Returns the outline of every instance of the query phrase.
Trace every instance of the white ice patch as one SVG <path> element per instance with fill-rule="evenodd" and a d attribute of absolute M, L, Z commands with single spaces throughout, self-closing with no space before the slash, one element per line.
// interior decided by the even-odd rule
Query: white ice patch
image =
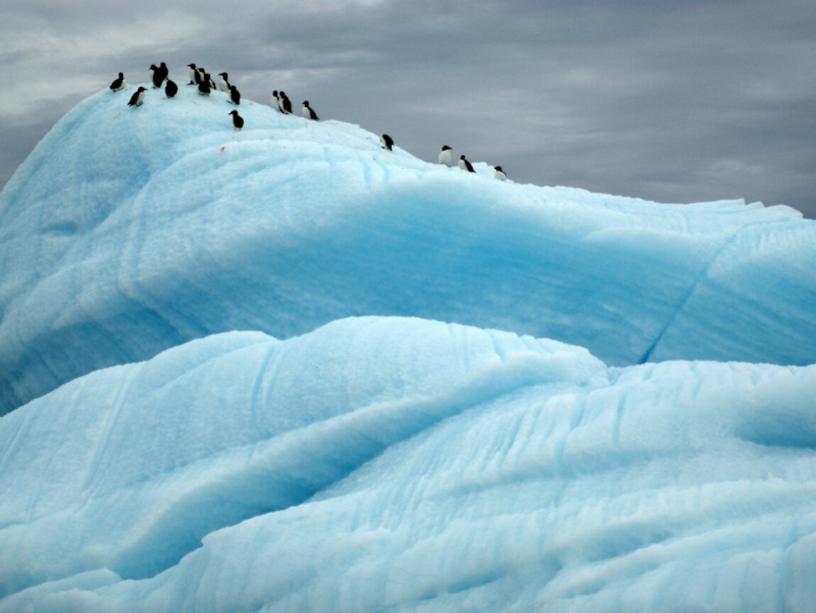
<path fill-rule="evenodd" d="M 365 611 L 380 610 L 611 610 L 809 611 L 816 582 L 816 412 L 816 367 L 680 362 L 610 369 L 581 348 L 512 334 L 415 319 L 363 318 L 338 321 L 304 336 L 281 342 L 259 333 L 231 333 L 208 337 L 167 351 L 147 362 L 95 371 L 0 419 L 0 559 L 1 611 L 38 610 L 112 611 L 253 610 Z"/>

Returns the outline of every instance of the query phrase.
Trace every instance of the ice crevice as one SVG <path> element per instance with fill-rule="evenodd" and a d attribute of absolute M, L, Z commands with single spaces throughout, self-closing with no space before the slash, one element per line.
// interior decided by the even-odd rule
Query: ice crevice
<path fill-rule="evenodd" d="M 637 363 L 643 364 L 649 361 L 662 339 L 684 309 L 700 284 L 706 280 L 708 273 L 727 248 L 733 244 L 742 228 L 738 227 L 731 236 L 724 240 L 721 247 L 716 251 L 700 272 L 688 289 L 668 316 L 665 323 L 660 330 L 658 334 Z"/>

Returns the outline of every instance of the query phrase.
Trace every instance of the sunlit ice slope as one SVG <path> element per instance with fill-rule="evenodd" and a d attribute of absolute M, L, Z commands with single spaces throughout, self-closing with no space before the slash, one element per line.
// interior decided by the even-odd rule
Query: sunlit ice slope
<path fill-rule="evenodd" d="M 50 131 L 0 194 L 0 412 L 5 412 L 95 368 L 149 358 L 165 348 L 213 333 L 239 329 L 261 331 L 284 339 L 344 316 L 411 315 L 548 337 L 583 346 L 613 365 L 681 358 L 804 364 L 816 362 L 816 225 L 789 208 L 726 202 L 679 206 L 590 193 L 581 190 L 497 182 L 485 164 L 477 164 L 477 176 L 422 161 L 397 148 L 393 153 L 380 149 L 376 135 L 340 121 L 311 122 L 247 100 L 238 107 L 247 124 L 241 132 L 233 130 L 224 94 L 201 97 L 185 86 L 173 101 L 152 89 L 139 109 L 127 108 L 128 93 L 101 92 L 82 102 Z"/>
<path fill-rule="evenodd" d="M 548 340 L 411 318 L 353 318 L 337 321 L 303 336 L 280 341 L 258 332 L 226 333 L 192 341 L 141 363 L 113 367 L 84 376 L 0 418 L 0 611 L 462 611 L 811 611 L 816 594 L 816 420 L 816 367 L 677 361 L 612 369 L 583 349 Z"/>

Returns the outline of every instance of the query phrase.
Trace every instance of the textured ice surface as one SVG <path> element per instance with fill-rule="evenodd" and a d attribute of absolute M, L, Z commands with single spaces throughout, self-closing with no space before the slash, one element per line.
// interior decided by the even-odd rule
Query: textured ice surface
<path fill-rule="evenodd" d="M 141 363 L 109 368 L 75 380 L 0 419 L 0 611 L 257 611 L 494 610 L 609 611 L 812 611 L 816 596 L 816 368 L 684 361 L 611 369 L 583 349 L 543 339 L 409 318 L 356 318 L 337 321 L 304 336 L 278 341 L 260 333 L 227 333 L 193 341 Z"/>
<path fill-rule="evenodd" d="M 104 366 L 142 360 L 177 344 L 214 333 L 243 328 L 287 338 L 339 318 L 360 315 L 409 315 L 514 331 L 578 344 L 615 366 L 677 358 L 805 364 L 816 361 L 816 225 L 789 208 L 727 202 L 673 206 L 570 189 L 506 183 L 423 162 L 400 150 L 390 153 L 379 148 L 378 137 L 349 124 L 284 116 L 248 100 L 239 107 L 247 127 L 234 132 L 223 93 L 203 99 L 184 87 L 176 100 L 149 90 L 142 108 L 126 108 L 127 92 L 98 94 L 84 101 L 58 123 L 23 164 L 0 195 L 0 414 L 81 375 Z"/>

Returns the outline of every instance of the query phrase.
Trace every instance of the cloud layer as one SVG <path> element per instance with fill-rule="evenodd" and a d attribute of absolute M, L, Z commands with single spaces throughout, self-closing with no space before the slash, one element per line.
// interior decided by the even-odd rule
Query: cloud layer
<path fill-rule="evenodd" d="M 812 171 L 816 153 L 816 8 L 809 2 L 622 2 L 480 2 L 308 1 L 295 4 L 251 1 L 241 3 L 91 2 L 75 3 L 9 1 L 0 30 L 0 59 L 8 77 L 0 103 L 0 183 L 4 183 L 46 130 L 77 101 L 103 87 L 122 69 L 131 83 L 148 79 L 147 66 L 163 60 L 182 78 L 182 67 L 191 60 L 219 72 L 227 69 L 245 97 L 265 102 L 273 89 L 285 89 L 296 103 L 307 97 L 322 117 L 342 119 L 394 136 L 397 144 L 425 159 L 434 159 L 440 145 L 449 144 L 472 159 L 501 164 L 516 181 L 569 185 L 669 202 L 738 198 L 788 204 L 816 218 L 815 182 Z"/>

